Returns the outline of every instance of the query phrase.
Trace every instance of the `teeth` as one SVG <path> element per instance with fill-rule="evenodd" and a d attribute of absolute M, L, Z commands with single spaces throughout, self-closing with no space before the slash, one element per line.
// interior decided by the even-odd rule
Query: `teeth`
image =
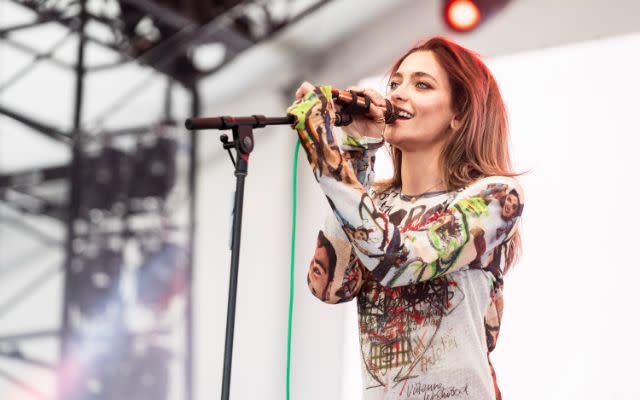
<path fill-rule="evenodd" d="M 413 116 L 413 115 L 405 111 L 399 111 L 398 114 L 398 116 L 405 118 L 412 118 Z"/>

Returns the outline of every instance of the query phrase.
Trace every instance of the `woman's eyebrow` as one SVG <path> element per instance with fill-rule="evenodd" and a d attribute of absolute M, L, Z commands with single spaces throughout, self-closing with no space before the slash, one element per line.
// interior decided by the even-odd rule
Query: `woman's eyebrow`
<path fill-rule="evenodd" d="M 415 78 L 416 77 L 426 77 L 431 79 L 435 82 L 437 83 L 438 82 L 432 75 L 422 71 L 418 71 L 411 73 L 411 76 Z M 392 75 L 392 79 L 397 77 L 402 78 L 403 74 L 400 72 L 396 72 Z"/>

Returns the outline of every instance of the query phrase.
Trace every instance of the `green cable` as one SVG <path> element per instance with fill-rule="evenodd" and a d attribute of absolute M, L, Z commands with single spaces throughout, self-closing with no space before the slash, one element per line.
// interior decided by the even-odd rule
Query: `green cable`
<path fill-rule="evenodd" d="M 290 290 L 289 294 L 290 298 L 289 302 L 288 325 L 287 348 L 286 384 L 286 399 L 290 400 L 290 371 L 291 349 L 292 311 L 293 313 L 294 283 L 294 271 L 295 249 L 296 218 L 297 198 L 297 166 L 300 143 L 298 140 L 297 142 L 294 155 L 293 170 L 292 208 L 292 226 L 291 247 L 290 270 Z"/>

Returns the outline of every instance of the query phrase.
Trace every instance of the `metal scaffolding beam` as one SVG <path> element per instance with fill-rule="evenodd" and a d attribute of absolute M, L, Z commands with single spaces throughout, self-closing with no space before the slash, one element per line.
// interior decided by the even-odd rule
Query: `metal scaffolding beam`
<path fill-rule="evenodd" d="M 2 105 L 0 105 L 0 114 L 4 115 L 17 121 L 46 136 L 66 144 L 71 144 L 72 139 L 68 133 L 66 133 L 59 129 L 45 124 L 23 114 Z"/>

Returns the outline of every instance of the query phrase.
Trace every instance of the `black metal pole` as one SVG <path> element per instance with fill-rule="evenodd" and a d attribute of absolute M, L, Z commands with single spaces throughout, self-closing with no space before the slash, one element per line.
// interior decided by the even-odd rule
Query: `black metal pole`
<path fill-rule="evenodd" d="M 236 187 L 233 210 L 233 225 L 232 236 L 230 280 L 228 296 L 228 303 L 225 345 L 223 377 L 222 392 L 221 400 L 229 400 L 234 331 L 237 285 L 240 250 L 244 189 L 245 179 L 248 173 L 248 167 L 249 155 L 253 147 L 253 142 L 252 127 L 248 126 L 237 126 L 233 128 L 234 144 L 237 151 L 237 160 L 235 164 Z"/>
<path fill-rule="evenodd" d="M 194 291 L 193 293 L 195 248 L 195 239 L 197 200 L 197 189 L 196 180 L 197 176 L 198 136 L 194 131 L 189 132 L 190 142 L 189 173 L 189 190 L 190 194 L 189 221 L 189 259 L 187 271 L 187 278 L 188 286 L 186 303 L 187 327 L 187 343 L 185 376 L 186 388 L 186 400 L 192 400 L 194 380 L 193 375 L 193 346 L 194 328 L 193 307 Z M 191 110 L 196 116 L 200 111 L 201 106 L 200 95 L 196 84 L 189 88 L 192 96 Z M 170 114 L 170 103 L 167 107 L 167 114 Z"/>

